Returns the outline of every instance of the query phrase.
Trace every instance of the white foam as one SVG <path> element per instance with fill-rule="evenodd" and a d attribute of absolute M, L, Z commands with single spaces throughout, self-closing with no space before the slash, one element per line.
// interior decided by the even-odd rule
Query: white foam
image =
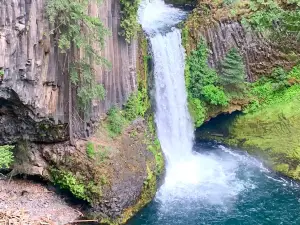
<path fill-rule="evenodd" d="M 181 32 L 176 28 L 169 29 L 166 34 L 164 28 L 173 26 L 180 21 L 185 14 L 183 11 L 167 6 L 162 0 L 143 1 L 139 10 L 139 20 L 143 28 L 149 36 L 153 54 L 155 86 L 155 97 L 156 105 L 155 120 L 157 127 L 158 136 L 163 150 L 167 158 L 166 176 L 164 185 L 162 186 L 157 194 L 157 201 L 160 201 L 162 206 L 167 204 L 175 206 L 181 202 L 189 202 L 190 204 L 202 202 L 227 207 L 229 202 L 236 199 L 239 193 L 246 188 L 256 188 L 250 182 L 238 180 L 236 172 L 239 165 L 233 157 L 221 158 L 212 154 L 199 154 L 192 151 L 194 135 L 193 134 L 194 130 L 192 121 L 189 114 L 187 104 L 187 96 L 184 77 L 185 55 L 181 42 Z"/>

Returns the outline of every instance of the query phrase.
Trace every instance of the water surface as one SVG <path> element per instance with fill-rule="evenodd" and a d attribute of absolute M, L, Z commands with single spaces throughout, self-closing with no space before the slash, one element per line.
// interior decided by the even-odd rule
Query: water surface
<path fill-rule="evenodd" d="M 231 173 L 231 180 L 223 178 L 221 172 L 218 176 L 214 176 L 197 186 L 197 190 L 193 190 L 192 184 L 187 185 L 186 193 L 186 197 L 181 193 L 173 193 L 169 195 L 160 189 L 155 199 L 145 208 L 132 219 L 128 223 L 128 225 L 198 225 L 211 224 L 228 225 L 281 224 L 300 224 L 300 189 L 298 184 L 292 181 L 277 175 L 263 166 L 261 162 L 249 156 L 245 153 L 236 150 L 232 151 L 222 146 L 207 144 L 209 143 L 198 143 L 194 149 L 198 152 L 200 157 L 208 157 L 218 162 L 220 170 L 223 170 L 223 175 L 228 177 Z M 203 173 L 211 173 L 211 171 L 200 171 Z"/>

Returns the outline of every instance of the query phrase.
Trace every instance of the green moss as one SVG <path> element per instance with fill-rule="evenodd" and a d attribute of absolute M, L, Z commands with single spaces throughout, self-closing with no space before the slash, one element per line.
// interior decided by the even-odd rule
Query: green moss
<path fill-rule="evenodd" d="M 86 147 L 86 152 L 88 157 L 92 159 L 95 157 L 95 151 L 94 144 L 91 142 L 87 142 Z"/>
<path fill-rule="evenodd" d="M 229 131 L 230 135 L 229 137 L 222 140 L 230 145 L 238 146 L 246 149 L 251 153 L 258 155 L 264 158 L 271 167 L 277 171 L 282 173 L 295 179 L 300 179 L 298 164 L 300 164 L 300 116 L 299 112 L 300 104 L 300 85 L 295 85 L 285 90 L 273 95 L 273 97 L 269 99 L 268 104 L 264 103 L 262 107 L 253 112 L 239 116 L 232 124 Z"/>
<path fill-rule="evenodd" d="M 61 169 L 51 168 L 50 170 L 52 181 L 53 179 L 54 184 L 58 185 L 61 189 L 69 190 L 74 196 L 80 199 L 84 200 L 88 202 L 92 205 L 100 200 L 102 196 L 102 188 L 106 183 L 107 185 L 106 179 L 102 174 L 102 179 L 99 180 L 101 181 L 96 180 L 90 181 L 92 180 L 88 179 L 83 175 L 81 175 L 78 171 L 76 174 L 72 172 L 65 169 Z"/>
<path fill-rule="evenodd" d="M 141 194 L 137 203 L 130 207 L 125 210 L 122 215 L 123 215 L 122 219 L 118 220 L 119 224 L 123 224 L 137 212 L 143 207 L 151 201 L 155 195 L 157 188 L 157 178 L 156 176 L 150 168 L 151 168 L 150 162 L 149 164 L 148 162 L 147 169 L 147 178 L 144 182 L 143 188 Z"/>
<path fill-rule="evenodd" d="M 163 172 L 164 168 L 164 159 L 161 148 L 160 143 L 158 139 L 153 140 L 155 141 L 149 141 L 147 149 L 151 152 L 152 152 L 155 158 L 156 164 L 156 173 L 158 176 Z"/>
<path fill-rule="evenodd" d="M 193 120 L 196 127 L 200 127 L 203 123 L 205 121 L 206 115 L 206 110 L 207 110 L 205 105 L 201 100 L 197 98 L 193 98 L 189 97 L 188 100 L 188 108 L 191 116 Z"/>

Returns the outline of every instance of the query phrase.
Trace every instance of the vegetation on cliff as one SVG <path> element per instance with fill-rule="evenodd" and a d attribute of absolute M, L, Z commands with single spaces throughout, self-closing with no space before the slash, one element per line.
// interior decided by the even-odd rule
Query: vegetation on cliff
<path fill-rule="evenodd" d="M 243 110 L 243 113 L 232 121 L 231 125 L 225 124 L 218 126 L 219 130 L 206 127 L 200 128 L 202 138 L 207 138 L 221 140 L 225 143 L 247 149 L 251 153 L 262 156 L 273 169 L 293 178 L 300 179 L 299 154 L 299 127 L 300 129 L 298 110 L 300 102 L 300 67 L 296 66 L 287 73 L 280 65 L 288 69 L 289 58 L 285 59 L 287 63 L 282 63 L 284 54 L 291 56 L 292 66 L 299 62 L 298 53 L 300 25 L 299 27 L 300 4 L 299 0 L 283 1 L 256 1 L 216 1 L 199 4 L 185 24 L 182 34 L 183 38 L 183 44 L 187 51 L 187 66 L 186 76 L 189 78 L 193 72 L 190 68 L 190 59 L 195 55 L 194 51 L 198 51 L 202 31 L 209 36 L 214 33 L 205 33 L 207 28 L 213 26 L 215 20 L 224 21 L 231 19 L 242 23 L 245 28 L 250 28 L 252 33 L 259 32 L 259 37 L 273 42 L 268 46 L 282 53 L 278 64 L 265 62 L 269 68 L 259 74 L 254 74 L 252 81 L 258 80 L 251 84 L 244 81 L 246 76 L 242 58 L 234 48 L 226 49 L 227 53 L 224 59 L 220 62 L 213 61 L 219 76 L 217 84 L 221 87 L 228 99 L 228 105 L 232 104 L 235 100 L 244 101 L 242 107 L 238 110 Z M 196 122 L 196 126 L 200 126 L 204 120 L 214 113 L 213 109 L 219 108 L 218 113 L 226 113 L 228 109 L 220 104 L 215 105 L 202 95 L 206 89 L 202 83 L 198 89 L 196 95 L 197 99 L 188 100 L 191 114 Z M 190 98 L 192 91 L 188 78 L 187 83 L 187 90 Z M 202 79 L 211 73 L 205 70 L 205 74 L 200 74 Z M 213 135 L 224 130 L 223 137 Z M 210 47 L 214 48 L 219 47 L 210 42 Z M 209 62 L 206 55 L 203 59 L 207 64 Z M 198 82 L 194 80 L 193 86 L 197 86 Z M 252 62 L 251 67 L 254 63 L 258 64 L 261 62 Z M 215 94 L 210 99 L 219 96 Z M 218 56 L 212 56 L 212 60 Z M 225 133 L 224 127 L 228 128 Z M 240 48 L 239 43 L 235 44 Z"/>
<path fill-rule="evenodd" d="M 141 0 L 120 0 L 121 8 L 121 21 L 120 25 L 122 29 L 121 35 L 125 37 L 125 39 L 129 44 L 132 39 L 133 38 L 137 37 L 137 34 L 140 28 L 140 26 L 138 22 L 137 14 L 140 1 Z"/>
<path fill-rule="evenodd" d="M 0 169 L 7 168 L 8 168 L 13 161 L 14 159 L 12 151 L 14 148 L 14 146 L 6 145 L 2 146 L 0 146 Z"/>
<path fill-rule="evenodd" d="M 250 94 L 252 99 L 250 104 L 246 108 L 243 114 L 238 116 L 227 124 L 219 124 L 223 131 L 226 126 L 223 138 L 221 135 L 215 136 L 210 134 L 221 132 L 210 128 L 201 130 L 201 135 L 205 139 L 216 139 L 231 146 L 236 146 L 246 150 L 250 153 L 261 156 L 265 160 L 267 164 L 275 170 L 295 179 L 300 180 L 300 156 L 300 144 L 299 140 L 300 130 L 300 116 L 299 112 L 300 102 L 300 67 L 296 66 L 291 71 L 287 72 L 282 69 L 275 69 L 273 74 L 267 78 L 263 78 L 253 83 Z"/>
<path fill-rule="evenodd" d="M 136 91 L 129 96 L 126 104 L 121 108 L 117 106 L 113 106 L 107 113 L 107 117 L 102 120 L 96 134 L 81 146 L 76 145 L 77 150 L 75 155 L 69 155 L 64 163 L 52 162 L 50 171 L 53 182 L 63 189 L 69 190 L 75 197 L 87 201 L 93 208 L 88 214 L 89 217 L 99 220 L 100 223 L 117 224 L 123 224 L 136 212 L 153 198 L 157 189 L 157 182 L 164 169 L 164 160 L 159 141 L 156 137 L 153 118 L 150 101 L 148 93 L 148 80 L 149 76 L 147 43 L 144 37 L 140 34 L 139 39 L 140 49 L 139 53 L 138 74 L 138 87 Z M 125 206 L 119 206 L 117 201 L 103 204 L 107 196 L 114 196 L 121 201 L 129 201 Z M 129 178 L 131 185 L 126 186 Z M 130 193 L 125 196 L 120 193 Z"/>
<path fill-rule="evenodd" d="M 89 109 L 92 99 L 103 99 L 105 95 L 105 91 L 102 85 L 96 82 L 93 65 L 96 64 L 108 65 L 108 63 L 105 59 L 101 57 L 100 51 L 104 44 L 104 38 L 108 33 L 101 20 L 97 17 L 90 16 L 88 13 L 88 6 L 92 0 L 87 0 L 81 1 L 77 0 L 73 1 L 65 0 L 47 0 L 46 10 L 49 20 L 53 27 L 51 34 L 55 35 L 58 39 L 58 46 L 64 54 L 66 54 L 67 58 L 71 63 L 70 68 L 66 67 L 67 72 L 70 74 L 71 83 L 77 86 L 77 95 L 80 107 L 85 111 Z"/>
<path fill-rule="evenodd" d="M 215 107 L 220 107 L 220 108 L 228 106 L 233 99 L 244 98 L 244 94 L 246 85 L 244 65 L 241 57 L 236 49 L 234 48 L 229 51 L 225 57 L 220 67 L 220 73 L 215 69 L 209 67 L 208 62 L 208 49 L 204 40 L 201 40 L 196 49 L 191 52 L 186 59 L 185 78 L 188 96 L 188 102 L 189 110 L 195 123 L 195 127 L 199 127 L 207 118 L 207 113 L 210 108 Z"/>
<path fill-rule="evenodd" d="M 271 33 L 270 38 L 278 38 L 280 39 L 287 38 L 290 40 L 294 38 L 299 39 L 298 35 L 300 30 L 300 1 L 298 0 L 280 1 L 282 0 L 273 1 L 275 0 L 270 0 L 264 1 L 256 0 L 254 1 L 247 1 L 248 7 L 251 11 L 250 15 L 244 18 L 244 22 L 249 24 L 258 31 L 263 32 L 270 31 Z"/>

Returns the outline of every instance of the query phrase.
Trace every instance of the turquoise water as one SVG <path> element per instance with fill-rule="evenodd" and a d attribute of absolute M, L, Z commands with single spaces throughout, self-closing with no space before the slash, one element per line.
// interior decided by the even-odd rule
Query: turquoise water
<path fill-rule="evenodd" d="M 235 178 L 225 180 L 229 182 L 225 185 L 211 185 L 209 180 L 197 186 L 198 192 L 191 188 L 191 193 L 187 193 L 186 197 L 181 193 L 173 193 L 169 195 L 167 192 L 160 193 L 160 190 L 155 199 L 126 224 L 129 225 L 200 225 L 204 224 L 211 225 L 215 224 L 224 225 L 236 225 L 240 224 L 244 225 L 265 224 L 285 224 L 289 225 L 296 224 L 300 224 L 300 188 L 298 184 L 286 178 L 281 177 L 270 171 L 263 166 L 261 162 L 238 150 L 233 151 L 222 146 L 205 143 L 199 143 L 194 146 L 194 150 L 200 154 L 200 157 L 209 157 L 219 162 L 220 167 L 227 166 L 223 176 L 231 176 Z M 222 180 L 222 174 L 212 178 Z M 232 192 L 229 192 L 230 186 L 232 181 Z M 189 190 L 188 186 L 183 190 Z M 201 172 L 206 174 L 206 171 Z"/>

